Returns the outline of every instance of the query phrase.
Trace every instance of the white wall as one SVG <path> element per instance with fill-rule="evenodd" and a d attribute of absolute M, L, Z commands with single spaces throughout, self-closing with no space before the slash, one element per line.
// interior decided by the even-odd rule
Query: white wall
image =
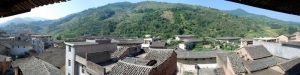
<path fill-rule="evenodd" d="M 23 55 L 25 51 L 26 52 L 27 52 L 31 49 L 33 48 L 30 46 L 25 46 L 25 49 L 24 46 L 19 46 L 19 49 L 18 46 L 15 46 L 11 48 L 10 54 L 13 55 Z"/>
<path fill-rule="evenodd" d="M 70 46 L 66 45 L 66 63 L 65 61 L 66 64 L 65 65 L 66 69 L 65 67 L 66 72 L 65 70 L 66 75 L 68 75 L 68 72 L 70 75 L 74 75 L 75 73 L 75 52 L 74 47 L 71 47 L 71 52 L 69 52 L 69 47 Z M 70 67 L 68 61 L 71 60 L 71 65 Z"/>
<path fill-rule="evenodd" d="M 185 44 L 179 44 L 179 48 L 186 50 L 186 48 Z"/>
<path fill-rule="evenodd" d="M 270 52 L 274 55 L 279 56 L 281 57 L 290 59 L 296 56 L 299 56 L 300 58 L 300 48 L 290 47 L 284 46 L 283 47 L 281 43 L 275 43 L 267 42 L 257 41 L 253 41 L 253 45 L 262 45 Z"/>

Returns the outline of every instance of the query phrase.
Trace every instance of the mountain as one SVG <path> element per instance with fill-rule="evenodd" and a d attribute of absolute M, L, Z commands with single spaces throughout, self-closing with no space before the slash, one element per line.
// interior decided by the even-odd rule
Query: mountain
<path fill-rule="evenodd" d="M 17 24 L 28 22 L 34 21 L 45 20 L 49 20 L 45 18 L 35 17 L 25 17 L 23 18 L 15 18 L 11 20 L 7 21 L 3 23 L 0 23 L 1 28 L 3 26 L 4 26 L 8 25 L 12 23 Z"/>
<path fill-rule="evenodd" d="M 263 15 L 259 15 L 251 13 L 248 12 L 242 9 L 238 8 L 239 9 L 231 10 L 222 10 L 225 12 L 232 15 L 237 15 L 237 16 L 250 18 L 257 21 L 264 21 L 277 23 L 281 24 L 285 25 L 283 24 L 289 25 L 293 25 L 300 26 L 300 23 L 298 22 L 284 21 L 268 17 Z"/>
<path fill-rule="evenodd" d="M 135 36 L 139 37 L 143 37 L 143 35 L 148 34 L 161 37 L 165 39 L 181 34 L 192 34 L 198 37 L 212 37 L 231 36 L 235 36 L 249 38 L 256 37 L 271 36 L 275 36 L 286 33 L 292 33 L 296 31 L 299 31 L 300 27 L 295 25 L 290 24 L 286 22 L 276 21 L 272 21 L 276 19 L 257 16 L 257 20 L 250 17 L 246 17 L 242 16 L 251 14 L 241 10 L 239 12 L 239 16 L 230 14 L 226 12 L 216 9 L 200 6 L 191 5 L 176 3 L 178 4 L 161 2 L 146 1 L 144 2 L 135 3 L 125 2 L 121 2 L 109 4 L 100 7 L 87 9 L 78 13 L 71 14 L 56 20 L 36 21 L 26 23 L 18 24 L 13 24 L 3 27 L 12 32 L 27 32 L 43 34 L 50 34 L 55 36 L 60 36 L 65 39 L 69 39 L 88 34 L 95 36 L 108 35 Z"/>

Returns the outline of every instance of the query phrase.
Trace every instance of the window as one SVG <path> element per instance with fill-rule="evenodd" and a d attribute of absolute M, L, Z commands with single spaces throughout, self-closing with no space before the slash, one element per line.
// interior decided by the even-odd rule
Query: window
<path fill-rule="evenodd" d="M 13 45 L 12 48 L 14 47 Z"/>
<path fill-rule="evenodd" d="M 69 52 L 71 52 L 71 46 L 69 44 Z"/>
<path fill-rule="evenodd" d="M 82 64 L 82 73 L 84 73 L 84 66 Z"/>
<path fill-rule="evenodd" d="M 18 47 L 19 49 L 19 46 Z"/>
<path fill-rule="evenodd" d="M 71 66 L 71 60 L 68 60 L 68 65 Z"/>
<path fill-rule="evenodd" d="M 213 59 L 211 58 L 210 58 L 211 60 Z"/>
<path fill-rule="evenodd" d="M 205 60 L 205 58 L 202 59 Z"/>
<path fill-rule="evenodd" d="M 69 72 L 68 75 L 71 75 Z"/>
<path fill-rule="evenodd" d="M 34 44 L 34 41 L 33 42 Z"/>
<path fill-rule="evenodd" d="M 25 46 L 22 47 L 25 48 Z"/>
<path fill-rule="evenodd" d="M 197 61 L 197 59 L 194 60 Z"/>

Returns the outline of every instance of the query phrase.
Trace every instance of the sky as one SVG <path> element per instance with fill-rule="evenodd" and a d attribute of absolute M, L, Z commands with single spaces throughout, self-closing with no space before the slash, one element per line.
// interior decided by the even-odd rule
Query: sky
<path fill-rule="evenodd" d="M 111 3 L 119 2 L 123 2 L 127 0 L 70 0 L 72 1 L 70 1 L 65 2 L 52 4 L 39 7 L 33 9 L 29 12 L 13 16 L 2 18 L 0 18 L 0 23 L 2 23 L 4 22 L 12 19 L 18 17 L 24 18 L 25 17 L 38 17 L 50 19 L 58 19 L 62 17 L 66 16 L 70 14 L 79 12 L 89 8 L 92 8 L 102 6 Z M 278 12 L 249 6 L 231 2 L 223 0 L 147 0 L 150 1 L 166 2 L 173 3 L 182 3 L 186 4 L 203 6 L 208 7 L 215 8 L 221 10 L 232 10 L 240 8 L 250 13 L 258 14 L 259 15 L 264 15 L 273 18 L 281 20 L 288 21 L 300 22 L 300 16 L 292 15 Z M 143 1 L 148 1 L 146 0 L 128 0 L 126 1 L 129 2 L 135 3 Z"/>

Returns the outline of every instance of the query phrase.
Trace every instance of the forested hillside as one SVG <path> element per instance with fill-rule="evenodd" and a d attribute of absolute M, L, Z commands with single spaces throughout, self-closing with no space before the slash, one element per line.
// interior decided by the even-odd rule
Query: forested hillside
<path fill-rule="evenodd" d="M 55 36 L 59 35 L 64 38 L 72 38 L 86 34 L 90 34 L 95 36 L 108 35 L 136 36 L 141 37 L 146 34 L 150 34 L 156 36 L 160 36 L 164 38 L 169 38 L 175 35 L 182 34 L 192 34 L 198 37 L 209 37 L 232 36 L 247 37 L 247 38 L 263 36 L 274 36 L 285 33 L 292 33 L 299 30 L 299 26 L 292 24 L 283 21 L 277 22 L 271 21 L 267 21 L 271 19 L 255 19 L 247 17 L 228 14 L 223 11 L 211 8 L 201 6 L 197 6 L 182 4 L 177 4 L 157 2 L 145 2 L 135 3 L 123 2 L 119 2 L 95 8 L 91 8 L 78 13 L 71 14 L 65 17 L 56 20 L 40 21 L 26 23 L 20 24 L 9 25 L 4 28 L 10 31 L 25 31 L 29 29 L 37 33 L 42 34 L 47 34 L 49 33 Z"/>

